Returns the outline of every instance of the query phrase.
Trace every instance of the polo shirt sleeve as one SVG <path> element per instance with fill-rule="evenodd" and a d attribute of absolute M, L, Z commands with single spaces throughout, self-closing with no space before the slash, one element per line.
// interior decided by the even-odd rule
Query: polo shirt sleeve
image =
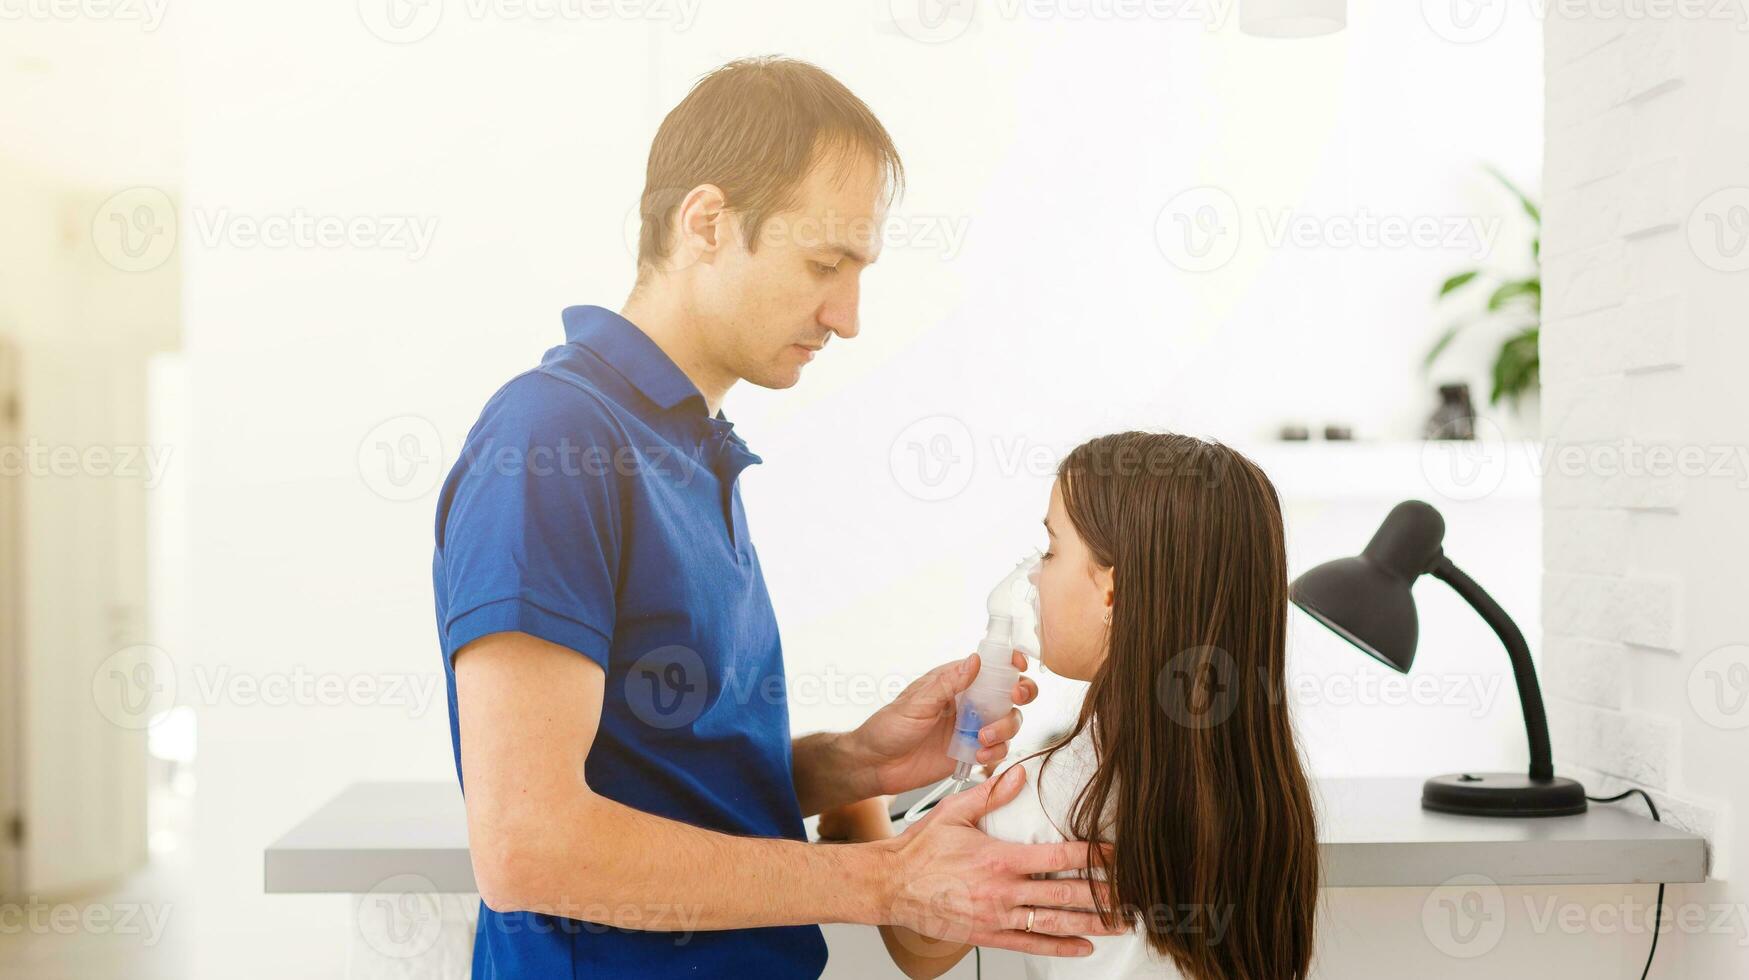
<path fill-rule="evenodd" d="M 596 394 L 541 373 L 530 373 L 512 381 L 489 402 L 444 487 L 438 514 L 438 545 L 442 568 L 437 584 L 447 619 L 441 625 L 446 657 L 476 638 L 498 632 L 523 632 L 579 652 L 607 668 L 615 618 L 615 601 L 621 543 L 620 503 L 613 464 L 615 447 L 623 444 L 622 429 Z"/>

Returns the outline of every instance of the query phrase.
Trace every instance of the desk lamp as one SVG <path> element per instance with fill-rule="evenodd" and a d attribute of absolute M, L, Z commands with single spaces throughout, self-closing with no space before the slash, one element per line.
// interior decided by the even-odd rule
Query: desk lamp
<path fill-rule="evenodd" d="M 1445 522 L 1437 510 L 1423 501 L 1411 500 L 1395 505 L 1360 555 L 1325 562 L 1297 577 L 1290 586 L 1291 601 L 1354 646 L 1398 672 L 1408 674 L 1416 654 L 1418 619 L 1411 586 L 1424 573 L 1446 582 L 1487 622 L 1503 643 L 1510 659 L 1523 712 L 1530 753 L 1529 772 L 1456 773 L 1431 777 L 1423 784 L 1423 809 L 1475 816 L 1531 817 L 1578 814 L 1587 810 L 1586 794 L 1581 782 L 1554 775 L 1545 711 L 1529 649 L 1520 631 L 1501 607 L 1442 552 Z"/>

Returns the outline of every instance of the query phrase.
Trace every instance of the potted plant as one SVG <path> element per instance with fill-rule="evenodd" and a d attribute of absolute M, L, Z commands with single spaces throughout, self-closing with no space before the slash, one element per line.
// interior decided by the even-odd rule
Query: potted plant
<path fill-rule="evenodd" d="M 1460 332 L 1471 324 L 1509 318 L 1517 322 L 1517 329 L 1503 341 L 1493 363 L 1490 405 L 1506 400 L 1516 409 L 1521 399 L 1538 388 L 1540 364 L 1538 350 L 1542 289 L 1540 274 L 1540 210 L 1536 203 L 1497 169 L 1489 165 L 1485 170 L 1516 198 L 1533 225 L 1528 268 L 1509 273 L 1480 268 L 1461 271 L 1447 278 L 1440 287 L 1435 301 L 1443 301 L 1477 283 L 1493 285 L 1482 316 L 1459 319 L 1446 328 L 1426 355 L 1423 368 L 1429 370 Z"/>

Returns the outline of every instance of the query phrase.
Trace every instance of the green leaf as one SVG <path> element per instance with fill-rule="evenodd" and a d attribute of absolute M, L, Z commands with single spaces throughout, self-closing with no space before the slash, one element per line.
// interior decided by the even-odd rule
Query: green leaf
<path fill-rule="evenodd" d="M 1533 324 L 1507 340 L 1502 347 L 1493 368 L 1493 384 L 1490 396 L 1490 404 L 1498 404 L 1504 397 L 1517 404 L 1521 397 L 1538 384 L 1540 379 L 1539 328 Z"/>
<path fill-rule="evenodd" d="M 1429 370 L 1434 362 L 1452 342 L 1468 321 L 1458 321 L 1447 327 L 1424 358 L 1423 365 L 1423 371 Z"/>
<path fill-rule="evenodd" d="M 1540 210 L 1527 194 L 1519 188 L 1499 170 L 1490 164 L 1484 168 L 1509 191 L 1516 196 L 1527 215 L 1540 225 L 1541 219 Z"/>
<path fill-rule="evenodd" d="M 1438 298 L 1442 298 L 1472 281 L 1479 275 L 1479 270 L 1470 270 L 1452 276 L 1443 282 L 1439 290 Z"/>
<path fill-rule="evenodd" d="M 1541 288 L 1540 279 L 1531 278 L 1507 282 L 1498 287 L 1490 297 L 1486 308 L 1491 312 L 1497 312 L 1515 300 L 1528 297 L 1534 307 L 1540 309 L 1540 300 Z"/>
<path fill-rule="evenodd" d="M 1501 358 L 1496 361 L 1492 373 L 1492 384 L 1490 396 L 1490 405 L 1498 405 L 1503 399 L 1509 396 L 1514 384 L 1512 378 L 1516 370 L 1510 359 L 1505 356 L 1503 351 Z"/>
<path fill-rule="evenodd" d="M 1533 238 L 1531 245 L 1531 253 L 1533 261 L 1540 265 L 1540 234 Z"/>

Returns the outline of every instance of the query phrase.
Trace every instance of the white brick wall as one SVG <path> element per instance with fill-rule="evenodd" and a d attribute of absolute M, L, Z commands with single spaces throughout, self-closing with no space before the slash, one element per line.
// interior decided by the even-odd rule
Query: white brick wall
<path fill-rule="evenodd" d="M 1715 882 L 1686 892 L 1689 900 L 1731 905 L 1749 902 L 1729 855 L 1745 847 L 1729 816 L 1749 800 L 1749 690 L 1727 690 L 1732 644 L 1749 644 L 1749 457 L 1749 345 L 1749 31 L 1698 6 L 1671 5 L 1662 16 L 1623 17 L 1624 5 L 1551 4 L 1545 26 L 1547 143 L 1544 182 L 1544 604 L 1543 667 L 1557 768 L 1584 781 L 1595 796 L 1637 785 L 1652 791 L 1670 821 L 1709 836 Z M 1681 975 L 1699 978 L 1749 976 L 1749 934 L 1736 931 L 1672 936 Z"/>

